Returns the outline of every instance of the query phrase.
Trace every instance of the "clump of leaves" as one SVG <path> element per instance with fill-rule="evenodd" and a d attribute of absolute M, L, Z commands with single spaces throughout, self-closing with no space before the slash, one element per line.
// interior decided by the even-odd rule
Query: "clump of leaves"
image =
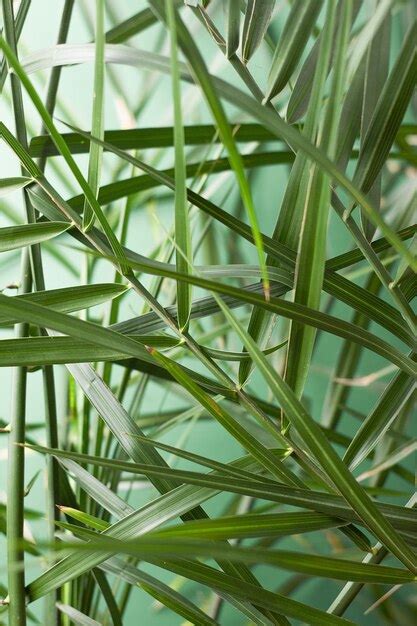
<path fill-rule="evenodd" d="M 412 2 L 360 0 L 198 1 L 149 0 L 136 14 L 123 16 L 120 7 L 98 0 L 90 5 L 65 0 L 61 14 L 57 44 L 26 54 L 22 30 L 36 27 L 36 13 L 29 0 L 3 0 L 1 87 L 10 118 L 0 122 L 0 137 L 14 170 L 0 181 L 4 227 L 0 229 L 3 284 L 19 287 L 19 294 L 0 293 L 0 366 L 13 369 L 11 406 L 2 403 L 2 445 L 8 440 L 7 505 L 0 510 L 0 529 L 7 539 L 7 575 L 2 588 L 4 614 L 12 626 L 38 620 L 30 604 L 44 598 L 43 624 L 129 624 L 129 611 L 154 611 L 155 624 L 169 612 L 168 623 L 219 624 L 336 624 L 414 623 L 417 529 L 412 461 L 417 449 L 412 427 L 416 374 L 416 136 L 417 22 Z M 90 34 L 83 43 L 70 43 L 80 20 Z M 42 487 L 33 466 L 39 461 L 47 479 Z M 91 85 L 77 76 L 89 64 Z M 33 415 L 41 395 L 45 418 Z M 85 100 L 77 112 L 73 86 Z M 260 565 L 274 567 L 274 574 L 265 574 Z M 45 505 L 33 493 L 44 491 Z"/>

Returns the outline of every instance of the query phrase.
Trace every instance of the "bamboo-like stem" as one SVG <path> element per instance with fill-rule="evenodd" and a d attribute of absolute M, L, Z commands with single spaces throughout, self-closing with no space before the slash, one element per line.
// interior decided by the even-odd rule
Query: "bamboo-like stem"
<path fill-rule="evenodd" d="M 55 108 L 57 92 L 62 68 L 61 66 L 57 66 L 52 68 L 52 69 L 49 81 L 45 105 L 49 113 L 52 114 Z M 57 44 L 62 44 L 66 42 L 68 34 L 74 4 L 74 0 L 65 0 L 59 31 L 57 39 Z M 38 164 L 41 170 L 44 171 L 46 164 L 46 156 L 42 155 L 39 160 Z M 46 129 L 42 124 L 41 134 L 45 133 Z"/>
<path fill-rule="evenodd" d="M 25 441 L 26 394 L 27 370 L 22 367 L 14 369 L 9 445 L 8 455 L 7 512 L 7 526 L 8 536 L 7 551 L 8 573 L 9 611 L 9 622 L 17 626 L 26 626 L 25 577 L 23 564 L 24 554 L 21 544 L 23 537 L 24 511 L 24 493 L 25 461 L 24 450 L 19 444 Z M 23 117 L 23 106 L 22 97 L 17 76 L 11 75 L 12 96 L 17 136 L 20 141 L 26 141 L 26 134 Z M 16 38 L 12 0 L 2 0 L 5 39 L 16 52 Z M 22 258 L 21 290 L 25 293 L 31 291 L 32 281 L 29 253 L 25 248 Z M 29 325 L 24 323 L 16 325 L 16 337 L 21 338 L 28 335 Z M 27 216 L 30 219 L 30 211 L 26 202 Z"/>
<path fill-rule="evenodd" d="M 43 371 L 43 381 L 45 402 L 46 436 L 47 446 L 54 447 L 59 447 L 55 382 L 53 366 L 44 366 Z M 50 541 L 54 541 L 55 531 L 55 522 L 59 517 L 59 512 L 56 505 L 60 503 L 59 490 L 59 464 L 55 458 L 49 457 L 47 461 L 47 512 L 48 536 Z M 45 105 L 48 111 L 52 115 L 55 107 L 62 67 L 53 67 L 49 81 Z M 74 4 L 74 0 L 65 0 L 57 40 L 57 44 L 66 43 Z M 45 599 L 45 619 L 53 620 L 54 624 L 58 624 L 60 620 L 56 607 L 57 593 L 49 593 Z M 40 250 L 35 263 L 35 269 L 36 285 L 38 289 L 45 289 Z M 43 172 L 46 166 L 46 156 L 42 156 L 39 160 L 38 165 Z M 41 328 L 41 335 L 47 335 L 45 330 Z M 43 124 L 41 133 L 46 131 Z M 68 623 L 67 619 L 63 620 Z"/>
<path fill-rule="evenodd" d="M 25 439 L 26 389 L 27 370 L 23 367 L 14 368 L 12 388 L 12 398 L 8 458 L 7 487 L 7 529 L 8 533 L 7 552 L 9 608 L 9 623 L 18 626 L 26 626 L 25 578 L 23 565 L 24 559 L 24 552 L 20 544 L 23 538 L 24 510 L 24 493 L 25 489 L 24 476 L 25 472 L 24 468 L 25 464 L 24 448 L 18 444 L 24 443 Z M 26 248 L 22 257 L 22 292 L 29 292 L 31 288 L 31 276 L 29 255 Z M 28 335 L 28 324 L 24 323 L 16 325 L 16 337 L 21 338 Z"/>
<path fill-rule="evenodd" d="M 15 618 L 17 623 L 25 623 L 24 569 L 14 577 L 10 561 L 21 555 L 15 550 L 23 531 L 24 463 L 24 450 L 15 444 L 25 442 L 25 411 L 27 370 L 19 367 L 16 371 L 14 382 L 14 394 L 12 410 L 12 432 L 9 449 L 9 477 L 8 512 L 10 508 L 10 496 L 21 499 L 21 503 L 16 503 L 16 520 L 12 510 L 8 519 L 8 529 L 15 528 L 16 537 L 9 538 L 9 586 L 9 594 L 11 606 L 16 605 L 16 613 L 11 609 L 11 624 Z M 47 443 L 52 447 L 58 446 L 57 419 L 54 375 L 52 366 L 44 366 L 43 371 L 43 379 L 45 403 L 46 433 Z M 22 293 L 30 292 L 33 284 L 36 290 L 45 290 L 45 285 L 40 246 L 35 244 L 22 256 Z M 47 460 L 47 509 L 48 535 L 50 540 L 54 540 L 55 522 L 57 515 L 58 492 L 57 461 L 51 458 Z M 26 125 L 20 80 L 12 73 L 11 80 L 13 107 L 17 137 L 22 145 L 27 149 Z M 17 43 L 12 0 L 3 0 L 3 9 L 5 38 L 17 56 Z M 52 626 L 58 623 L 58 613 L 55 605 L 56 593 L 46 595 L 45 620 Z M 27 223 L 36 223 L 36 214 L 26 193 L 23 194 Z M 16 333 L 17 337 L 24 337 L 28 335 L 29 326 L 22 324 L 17 327 Z M 18 601 L 13 602 L 12 595 L 17 596 Z M 45 335 L 46 331 L 41 329 L 41 334 Z M 58 80 L 54 87 L 58 88 Z"/>

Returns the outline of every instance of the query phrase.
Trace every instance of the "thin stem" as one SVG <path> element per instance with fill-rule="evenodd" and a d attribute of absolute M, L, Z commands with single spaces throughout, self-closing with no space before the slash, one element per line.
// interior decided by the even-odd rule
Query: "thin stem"
<path fill-rule="evenodd" d="M 52 68 L 49 82 L 45 104 L 46 108 L 51 115 L 55 108 L 57 93 L 61 74 L 62 66 L 56 66 Z M 74 0 L 65 0 L 57 41 L 57 44 L 61 44 L 66 42 L 67 38 L 74 4 Z M 44 171 L 46 164 L 46 156 L 41 156 L 38 163 L 41 170 Z M 45 134 L 46 130 L 44 125 L 42 125 L 41 134 Z"/>
<path fill-rule="evenodd" d="M 8 456 L 7 511 L 7 521 L 8 541 L 7 545 L 9 606 L 10 623 L 19 626 L 26 625 L 24 554 L 20 544 L 23 539 L 24 509 L 24 490 L 25 462 L 24 449 L 17 444 L 25 442 L 26 395 L 27 369 L 22 367 L 14 369 L 13 388 Z M 26 145 L 26 133 L 24 124 L 22 96 L 18 77 L 12 74 L 10 78 L 11 82 L 16 131 L 18 139 Z M 2 0 L 5 39 L 16 53 L 16 41 L 15 26 L 12 0 Z M 31 291 L 32 281 L 29 253 L 26 248 L 22 255 L 22 265 L 21 290 L 25 293 Z M 28 335 L 29 325 L 25 323 L 16 325 L 16 338 L 22 338 Z M 32 221 L 33 214 L 27 201 L 25 204 L 28 221 Z"/>
<path fill-rule="evenodd" d="M 24 462 L 24 450 L 15 444 L 25 442 L 25 409 L 27 369 L 18 368 L 15 377 L 15 392 L 12 411 L 12 430 L 16 431 L 10 439 L 10 448 L 14 447 L 17 451 L 9 450 L 9 471 L 13 476 L 7 485 L 16 499 L 21 498 L 21 502 L 17 507 L 17 519 L 13 521 L 14 513 L 12 509 L 8 523 L 8 532 L 11 545 L 9 552 L 9 595 L 19 599 L 15 600 L 17 614 L 11 613 L 11 623 L 26 624 L 26 611 L 22 612 L 25 605 L 24 570 L 14 576 L 10 562 L 15 556 L 15 538 L 10 538 L 10 529 L 13 528 L 20 539 L 23 533 Z M 43 377 L 45 404 L 46 432 L 48 445 L 58 446 L 56 401 L 54 375 L 52 366 L 47 366 L 42 369 Z M 36 244 L 23 253 L 22 286 L 23 294 L 32 290 L 32 283 L 36 290 L 44 290 L 45 286 L 40 246 Z M 58 492 L 57 461 L 51 458 L 47 463 L 47 518 L 49 539 L 53 541 L 57 514 Z M 13 107 L 17 137 L 22 146 L 27 149 L 26 123 L 20 82 L 17 76 L 12 73 L 11 82 Z M 12 0 L 3 0 L 3 10 L 5 37 L 17 57 L 17 42 Z M 46 595 L 45 617 L 49 625 L 58 624 L 58 612 L 55 605 L 57 593 L 53 593 Z M 36 223 L 36 214 L 27 194 L 23 194 L 27 223 Z M 29 325 L 22 324 L 17 327 L 17 337 L 29 336 Z M 20 520 L 19 505 L 22 509 L 22 519 Z M 40 329 L 41 335 L 46 335 L 46 330 Z M 9 510 L 11 501 L 9 492 Z M 22 174 L 26 173 L 22 167 Z"/>
<path fill-rule="evenodd" d="M 25 486 L 24 482 L 25 466 L 24 447 L 17 445 L 25 442 L 26 388 L 27 370 L 23 367 L 14 368 L 12 388 L 13 392 L 12 399 L 8 456 L 7 497 L 7 526 L 8 536 L 7 551 L 8 573 L 9 611 L 10 624 L 18 626 L 26 626 L 25 577 L 23 565 L 24 559 L 24 552 L 20 545 L 23 538 L 24 510 L 24 496 Z M 22 257 L 22 292 L 27 294 L 31 289 L 31 276 L 29 255 L 26 248 Z M 24 323 L 16 325 L 16 338 L 27 337 L 29 325 Z"/>

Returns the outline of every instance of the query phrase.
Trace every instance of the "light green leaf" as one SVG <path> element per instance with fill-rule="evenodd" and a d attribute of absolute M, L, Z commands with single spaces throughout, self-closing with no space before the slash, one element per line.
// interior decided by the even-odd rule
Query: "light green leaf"
<path fill-rule="evenodd" d="M 168 26 L 170 31 L 172 90 L 174 113 L 174 137 L 175 159 L 175 232 L 176 254 L 176 267 L 178 272 L 188 273 L 190 261 L 192 264 L 192 248 L 186 185 L 186 163 L 184 149 L 184 137 L 181 94 L 180 74 L 178 61 L 175 7 L 170 0 L 166 0 L 165 4 Z M 187 329 L 189 320 L 191 301 L 191 286 L 182 282 L 177 282 L 178 323 L 181 329 Z"/>
<path fill-rule="evenodd" d="M 292 3 L 291 11 L 279 40 L 273 59 L 268 78 L 268 87 L 265 102 L 270 100 L 282 91 L 290 79 L 302 55 L 323 4 L 322 0 L 296 0 Z"/>
<path fill-rule="evenodd" d="M 27 246 L 33 245 L 53 238 L 67 231 L 70 226 L 67 222 L 50 222 L 46 223 L 25 224 L 23 225 L 0 228 L 0 253 L 21 248 Z"/>
<path fill-rule="evenodd" d="M 227 0 L 227 22 L 226 55 L 228 59 L 234 54 L 235 54 L 239 46 L 240 34 L 240 8 L 239 3 L 234 0 Z"/>
<path fill-rule="evenodd" d="M 276 550 L 271 550 L 230 546 L 224 547 L 211 542 L 196 539 L 188 540 L 176 536 L 171 532 L 166 540 L 165 533 L 149 533 L 145 536 L 129 542 L 97 538 L 91 541 L 91 545 L 75 544 L 73 550 L 86 550 L 97 549 L 135 555 L 143 559 L 151 558 L 202 557 L 210 558 L 214 556 L 221 557 L 221 549 L 229 559 L 251 563 L 264 563 L 312 576 L 318 576 L 343 580 L 384 584 L 401 584 L 415 582 L 417 577 L 406 570 L 401 569 L 361 563 L 341 559 Z"/>
<path fill-rule="evenodd" d="M 261 43 L 264 37 L 270 22 L 275 4 L 275 0 L 248 0 L 243 27 L 241 52 L 244 63 L 247 63 Z M 239 2 L 234 3 L 239 7 Z"/>
<path fill-rule="evenodd" d="M 28 177 L 20 177 L 12 177 L 0 179 L 0 197 L 2 197 L 17 190 L 22 189 L 34 180 Z"/>
<path fill-rule="evenodd" d="M 104 30 L 105 8 L 104 0 L 96 0 L 95 58 L 94 73 L 93 101 L 91 127 L 93 135 L 103 139 L 104 137 L 104 102 L 105 70 L 104 53 L 105 41 Z M 88 168 L 88 184 L 93 195 L 97 198 L 99 186 L 101 169 L 102 155 L 102 149 L 100 145 L 94 143 L 90 145 L 90 150 Z M 94 223 L 94 209 L 85 197 L 83 217 L 83 230 L 88 231 Z"/>
<path fill-rule="evenodd" d="M 58 602 L 57 606 L 60 612 L 69 617 L 73 623 L 74 623 L 78 626 L 100 626 L 99 622 L 89 617 L 77 609 L 69 605 Z"/>

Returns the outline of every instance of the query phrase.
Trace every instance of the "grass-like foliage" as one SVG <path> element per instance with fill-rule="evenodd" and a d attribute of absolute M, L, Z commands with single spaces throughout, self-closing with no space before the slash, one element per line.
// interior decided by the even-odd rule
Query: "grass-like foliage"
<path fill-rule="evenodd" d="M 147 624 L 318 624 L 415 624 L 417 565 L 417 517 L 413 467 L 417 449 L 415 423 L 417 258 L 416 254 L 417 172 L 417 19 L 414 0 L 150 0 L 139 3 L 2 0 L 0 150 L 8 164 L 0 181 L 0 327 L 1 399 L 1 442 L 8 494 L 0 509 L 0 530 L 7 555 L 2 569 L 0 623 L 18 626 L 31 622 L 49 626 Z M 38 25 L 37 4 L 50 11 L 56 44 L 27 45 Z"/>

